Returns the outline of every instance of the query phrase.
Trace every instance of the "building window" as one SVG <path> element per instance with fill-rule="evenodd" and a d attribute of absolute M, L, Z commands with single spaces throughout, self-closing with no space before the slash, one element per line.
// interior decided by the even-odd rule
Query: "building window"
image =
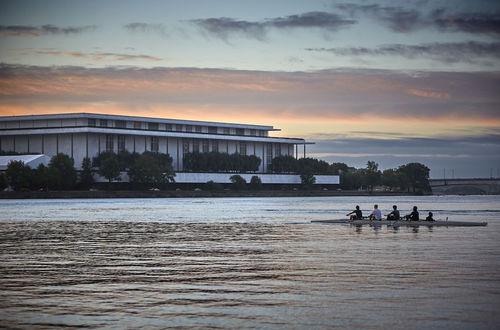
<path fill-rule="evenodd" d="M 150 148 L 152 152 L 157 153 L 158 153 L 159 149 L 159 137 L 157 137 L 153 136 L 152 138 L 151 136 L 151 144 Z"/>
<path fill-rule="evenodd" d="M 230 128 L 228 127 L 224 127 L 223 132 L 225 133 L 223 134 L 229 135 L 230 133 Z"/>
<path fill-rule="evenodd" d="M 236 135 L 244 135 L 244 129 L 240 128 L 236 128 Z"/>
<path fill-rule="evenodd" d="M 114 136 L 112 135 L 106 135 L 106 152 L 114 152 Z"/>
<path fill-rule="evenodd" d="M 126 128 L 126 122 L 121 120 L 116 120 L 115 123 L 115 127 L 118 128 Z"/>
<path fill-rule="evenodd" d="M 101 119 L 100 122 L 100 127 L 107 127 L 108 125 L 108 121 L 104 119 Z"/>
<path fill-rule="evenodd" d="M 208 129 L 208 133 L 211 134 L 217 134 L 217 127 L 215 127 L 209 126 Z"/>
<path fill-rule="evenodd" d="M 181 125 L 177 124 L 176 126 L 175 124 L 174 130 L 177 131 L 182 132 L 183 130 L 183 125 Z"/>
<path fill-rule="evenodd" d="M 258 136 L 265 136 L 265 131 L 261 130 L 259 130 L 258 133 L 259 133 Z"/>
<path fill-rule="evenodd" d="M 125 136 L 123 135 L 119 135 L 118 138 L 118 152 L 124 152 L 126 151 L 125 146 Z"/>
<path fill-rule="evenodd" d="M 276 144 L 275 147 L 275 156 L 278 157 L 276 156 L 281 156 L 281 144 Z"/>
<path fill-rule="evenodd" d="M 193 126 L 191 125 L 185 125 L 185 128 L 186 132 L 192 132 L 193 130 Z"/>
<path fill-rule="evenodd" d="M 203 140 L 202 143 L 202 152 L 207 153 L 205 152 L 209 152 L 209 141 L 207 140 Z"/>
<path fill-rule="evenodd" d="M 256 136 L 256 130 L 255 129 L 251 129 L 250 131 L 250 135 L 252 136 Z"/>
<path fill-rule="evenodd" d="M 273 156 L 272 144 L 267 144 L 266 147 L 266 164 L 267 166 L 271 165 L 271 163 Z"/>
<path fill-rule="evenodd" d="M 240 149 L 239 151 L 240 155 L 247 155 L 247 143 L 242 141 L 240 141 Z"/>
<path fill-rule="evenodd" d="M 166 130 L 169 131 L 173 131 L 173 125 L 171 124 L 166 124 Z"/>
<path fill-rule="evenodd" d="M 183 143 L 183 152 L 184 154 L 189 153 L 189 142 L 188 140 L 184 140 Z"/>
<path fill-rule="evenodd" d="M 197 133 L 201 133 L 202 131 L 202 127 L 200 126 L 195 126 L 195 132 Z"/>
<path fill-rule="evenodd" d="M 212 152 L 219 152 L 219 145 L 218 140 L 212 140 Z"/>
<path fill-rule="evenodd" d="M 193 153 L 198 153 L 199 151 L 199 140 L 195 139 L 194 141 L 193 139 Z"/>
<path fill-rule="evenodd" d="M 158 123 L 148 123 L 148 130 L 158 130 L 159 126 Z"/>
<path fill-rule="evenodd" d="M 134 121 L 134 129 L 142 129 L 142 122 L 140 122 L 136 121 L 135 123 Z"/>
<path fill-rule="evenodd" d="M 96 119 L 88 119 L 88 126 L 95 127 L 96 125 Z"/>

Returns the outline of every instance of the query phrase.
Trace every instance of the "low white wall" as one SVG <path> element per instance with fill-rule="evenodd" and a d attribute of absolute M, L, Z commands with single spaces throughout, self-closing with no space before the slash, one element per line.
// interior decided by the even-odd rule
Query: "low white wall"
<path fill-rule="evenodd" d="M 175 181 L 178 183 L 205 183 L 211 180 L 217 183 L 231 183 L 229 178 L 235 173 L 195 173 L 181 172 L 176 174 Z M 240 174 L 239 175 L 245 179 L 249 183 L 252 176 L 258 176 L 261 180 L 263 184 L 301 184 L 300 175 L 282 174 L 264 174 L 260 173 L 252 174 Z M 339 184 L 339 176 L 329 175 L 316 175 L 316 184 Z"/>
<path fill-rule="evenodd" d="M 201 173 L 177 172 L 175 178 L 176 183 L 205 183 L 211 180 L 217 183 L 231 183 L 229 178 L 235 173 Z M 249 183 L 253 175 L 258 176 L 261 180 L 263 184 L 301 184 L 300 175 L 278 174 L 267 174 L 258 173 L 254 174 L 237 174 L 242 177 Z M 339 176 L 331 175 L 315 175 L 316 180 L 316 184 L 339 184 Z M 121 182 L 128 182 L 128 176 L 126 172 L 122 172 L 121 177 Z M 105 178 L 96 175 L 96 182 L 108 182 Z"/>

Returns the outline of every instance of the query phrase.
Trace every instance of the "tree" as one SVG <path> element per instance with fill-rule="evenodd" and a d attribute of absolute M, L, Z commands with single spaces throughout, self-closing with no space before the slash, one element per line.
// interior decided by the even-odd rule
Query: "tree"
<path fill-rule="evenodd" d="M 254 155 L 241 155 L 236 153 L 232 154 L 213 152 L 197 153 L 185 153 L 183 160 L 183 165 L 185 170 L 196 172 L 235 172 L 239 173 L 254 172 L 258 170 L 261 162 L 260 158 Z"/>
<path fill-rule="evenodd" d="M 97 159 L 98 169 L 98 174 L 102 176 L 107 179 L 110 184 L 114 180 L 122 180 L 120 175 L 121 171 L 120 163 L 118 158 L 116 154 L 112 153 L 107 153 L 105 154 L 101 154 Z"/>
<path fill-rule="evenodd" d="M 281 155 L 283 156 L 278 156 L 272 159 L 271 161 L 270 168 L 269 168 L 272 172 L 279 173 L 296 173 L 297 171 L 297 161 L 293 156 L 285 155 Z"/>
<path fill-rule="evenodd" d="M 330 173 L 334 175 L 341 175 L 341 174 L 346 172 L 349 171 L 349 167 L 344 163 L 334 163 L 330 164 Z"/>
<path fill-rule="evenodd" d="M 354 189 L 358 189 L 363 185 L 364 175 L 364 171 L 365 170 L 361 169 L 350 168 L 347 172 L 342 172 L 341 177 L 341 185 L 343 189 L 347 189 L 350 190 Z"/>
<path fill-rule="evenodd" d="M 397 172 L 401 178 L 402 182 L 404 183 L 404 187 L 408 188 L 408 191 L 411 187 L 413 192 L 419 191 L 426 191 L 430 190 L 429 179 L 429 168 L 424 165 L 420 163 L 410 163 L 405 165 L 400 166 L 397 170 Z"/>
<path fill-rule="evenodd" d="M 6 178 L 10 185 L 14 190 L 18 190 L 23 188 L 28 189 L 31 184 L 33 175 L 30 167 L 26 165 L 21 161 L 9 161 L 5 174 Z"/>
<path fill-rule="evenodd" d="M 252 176 L 249 184 L 250 188 L 250 189 L 255 190 L 260 190 L 262 187 L 262 180 L 257 176 Z"/>
<path fill-rule="evenodd" d="M 90 158 L 86 157 L 82 160 L 82 170 L 80 174 L 80 184 L 82 188 L 88 189 L 94 182 L 94 178 L 93 178 L 91 162 Z"/>
<path fill-rule="evenodd" d="M 381 173 L 378 169 L 378 165 L 376 162 L 372 161 L 367 161 L 367 166 L 364 173 L 365 184 L 368 186 L 369 191 L 373 191 L 373 187 L 378 184 L 380 183 Z"/>
<path fill-rule="evenodd" d="M 392 191 L 396 187 L 401 187 L 399 175 L 395 169 L 387 169 L 382 172 L 381 181 L 381 183 L 386 186 L 391 188 Z"/>
<path fill-rule="evenodd" d="M 157 154 L 149 152 L 145 152 L 138 156 L 132 166 L 131 165 L 128 173 L 130 180 L 133 183 L 152 185 L 156 186 L 174 182 L 174 178 L 175 174 L 171 165 L 172 159 L 169 155 L 163 154 Z"/>
<path fill-rule="evenodd" d="M 245 179 L 239 175 L 232 175 L 230 178 L 230 180 L 232 184 L 232 189 L 237 191 L 244 190 L 246 186 L 246 182 L 247 183 Z"/>
<path fill-rule="evenodd" d="M 54 186 L 54 188 L 59 189 L 69 189 L 73 188 L 77 178 L 76 170 L 74 167 L 74 160 L 67 155 L 62 153 L 59 153 L 51 158 L 48 167 L 54 174 L 58 173 L 56 178 L 53 174 L 50 179 L 53 180 L 50 184 Z"/>
<path fill-rule="evenodd" d="M 312 185 L 314 185 L 316 181 L 316 179 L 312 173 L 302 173 L 301 175 L 300 173 L 301 182 L 302 186 L 307 189 L 310 189 Z"/>

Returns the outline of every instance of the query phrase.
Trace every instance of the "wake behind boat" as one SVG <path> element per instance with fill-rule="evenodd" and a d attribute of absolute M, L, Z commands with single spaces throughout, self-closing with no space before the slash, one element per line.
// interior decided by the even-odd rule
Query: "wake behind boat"
<path fill-rule="evenodd" d="M 337 224 L 348 224 L 356 226 L 370 225 L 373 226 L 384 225 L 396 227 L 405 226 L 410 227 L 425 226 L 432 227 L 430 226 L 462 227 L 483 226 L 487 226 L 488 222 L 472 222 L 440 220 L 430 221 L 417 221 L 395 220 L 360 220 L 338 219 L 332 219 L 330 220 L 314 220 L 310 222 L 314 223 Z"/>

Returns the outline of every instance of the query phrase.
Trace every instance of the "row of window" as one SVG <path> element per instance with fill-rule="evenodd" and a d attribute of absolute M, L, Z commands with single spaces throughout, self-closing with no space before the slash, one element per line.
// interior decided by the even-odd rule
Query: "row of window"
<path fill-rule="evenodd" d="M 168 123 L 164 125 L 164 131 L 187 132 L 216 134 L 233 135 L 245 135 L 245 130 L 242 128 L 236 128 L 232 130 L 228 127 L 220 127 L 220 128 L 212 126 L 207 126 L 205 130 L 203 126 L 195 125 L 169 124 Z M 127 122 L 122 120 L 114 120 L 114 127 L 110 120 L 100 119 L 88 119 L 88 125 L 92 127 L 104 127 L 127 128 Z M 159 123 L 149 122 L 144 122 L 134 121 L 131 126 L 135 129 L 160 130 Z M 250 136 L 266 136 L 267 131 L 263 130 L 250 129 L 248 132 Z"/>
<path fill-rule="evenodd" d="M 115 152 L 115 142 L 114 144 L 115 139 L 115 135 L 112 135 L 108 134 L 107 136 L 106 134 L 105 150 L 108 152 Z M 123 135 L 117 135 L 117 152 L 122 152 L 126 151 L 125 136 Z M 150 142 L 150 148 L 149 150 L 153 152 L 158 152 L 159 150 L 159 138 L 157 137 L 151 137 Z"/>
<path fill-rule="evenodd" d="M 219 140 L 204 140 L 192 139 L 194 140 L 183 139 L 183 153 L 194 152 L 207 152 L 211 151 L 215 152 L 219 152 Z M 116 152 L 126 152 L 125 135 L 114 135 L 109 134 L 106 135 L 105 150 L 108 152 L 115 152 L 115 136 L 117 137 Z M 266 149 L 266 157 L 269 165 L 272 158 L 282 154 L 281 148 L 281 144 L 275 144 L 274 148 L 270 144 Z M 150 146 L 149 151 L 155 152 L 159 152 L 159 137 L 154 137 L 150 137 Z M 247 142 L 240 141 L 238 151 L 240 155 L 247 155 Z M 192 147 L 190 150 L 190 144 Z"/>

